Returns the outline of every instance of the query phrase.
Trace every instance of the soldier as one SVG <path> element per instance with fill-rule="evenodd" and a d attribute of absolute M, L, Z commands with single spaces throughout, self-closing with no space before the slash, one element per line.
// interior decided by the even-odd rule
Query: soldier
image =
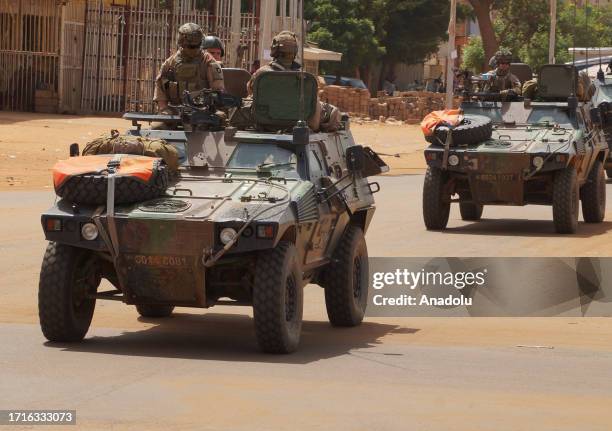
<path fill-rule="evenodd" d="M 224 90 L 223 74 L 221 67 L 210 54 L 201 49 L 203 33 L 199 25 L 192 23 L 188 23 L 181 26 L 178 33 L 178 51 L 166 60 L 163 64 L 155 83 L 154 101 L 158 103 L 158 110 L 162 113 L 168 114 L 175 113 L 168 105 L 169 103 L 176 104 L 181 104 L 181 98 L 185 90 L 192 91 L 204 89 Z"/>
<path fill-rule="evenodd" d="M 496 68 L 488 73 L 493 76 L 491 80 L 485 87 L 486 92 L 500 93 L 503 98 L 514 95 L 521 95 L 521 81 L 513 74 L 509 70 L 512 59 L 512 54 L 509 50 L 503 49 L 496 53 L 495 60 Z"/>
<path fill-rule="evenodd" d="M 247 86 L 248 95 L 253 95 L 253 83 L 255 78 L 260 74 L 266 71 L 276 71 L 299 70 L 301 67 L 299 63 L 295 62 L 298 50 L 298 45 L 295 33 L 288 31 L 282 31 L 274 37 L 271 46 L 271 54 L 273 61 L 267 65 L 259 68 L 253 75 Z"/>
<path fill-rule="evenodd" d="M 216 36 L 209 35 L 205 37 L 202 44 L 202 48 L 212 55 L 217 62 L 222 65 L 223 63 L 223 58 L 225 54 L 225 50 L 224 45 L 220 38 Z"/>

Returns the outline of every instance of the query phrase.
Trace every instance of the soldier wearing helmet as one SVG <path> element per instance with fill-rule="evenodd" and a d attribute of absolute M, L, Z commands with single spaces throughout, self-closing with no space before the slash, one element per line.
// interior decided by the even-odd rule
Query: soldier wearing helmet
<path fill-rule="evenodd" d="M 202 43 L 202 48 L 212 55 L 215 60 L 220 64 L 222 64 L 225 53 L 225 48 L 223 43 L 219 37 L 210 35 L 205 37 Z"/>
<path fill-rule="evenodd" d="M 485 87 L 485 91 L 489 92 L 500 93 L 504 97 L 516 95 L 521 95 L 521 82 L 515 75 L 510 72 L 510 65 L 512 61 L 512 52 L 506 49 L 502 49 L 496 53 L 494 57 L 496 68 L 488 74 L 493 77 Z"/>
<path fill-rule="evenodd" d="M 204 89 L 224 90 L 223 74 L 221 67 L 215 60 L 212 55 L 202 50 L 201 46 L 203 37 L 203 31 L 197 24 L 188 23 L 181 26 L 178 33 L 178 51 L 164 62 L 156 79 L 155 86 L 154 99 L 157 103 L 159 111 L 165 113 L 173 113 L 173 110 L 169 108 L 169 104 L 180 104 L 182 95 L 185 90 L 192 91 Z"/>
<path fill-rule="evenodd" d="M 260 68 L 254 73 L 247 85 L 247 90 L 249 95 L 252 95 L 253 91 L 253 83 L 255 78 L 260 74 L 267 71 L 277 71 L 298 70 L 302 67 L 295 60 L 298 50 L 298 43 L 295 33 L 288 31 L 282 31 L 273 38 L 271 48 L 271 54 L 273 61 L 267 65 Z"/>

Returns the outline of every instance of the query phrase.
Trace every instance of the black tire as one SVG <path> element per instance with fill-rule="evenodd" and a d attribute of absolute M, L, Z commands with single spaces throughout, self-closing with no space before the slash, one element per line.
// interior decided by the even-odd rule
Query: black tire
<path fill-rule="evenodd" d="M 168 305 L 139 304 L 137 304 L 136 308 L 138 312 L 142 317 L 149 318 L 162 318 L 170 316 L 174 310 L 174 306 Z"/>
<path fill-rule="evenodd" d="M 453 146 L 465 146 L 479 143 L 490 139 L 492 135 L 492 122 L 490 118 L 480 115 L 465 115 L 461 124 L 453 129 L 452 142 Z M 433 144 L 444 145 L 446 140 L 449 129 L 447 126 L 437 126 L 433 135 L 427 136 L 426 140 Z"/>
<path fill-rule="evenodd" d="M 446 173 L 440 169 L 432 167 L 428 167 L 425 177 L 423 191 L 423 214 L 425 226 L 429 230 L 441 230 L 446 228 L 448 222 L 450 210 L 450 194 L 447 190 L 446 185 L 448 177 Z"/>
<path fill-rule="evenodd" d="M 368 298 L 368 275 L 369 271 L 368 262 L 368 253 L 364 235 L 362 229 L 351 224 L 344 233 L 334 253 L 332 260 L 325 269 L 324 276 L 324 288 L 327 313 L 330 322 L 333 326 L 346 327 L 353 327 L 361 324 L 364 317 Z"/>
<path fill-rule="evenodd" d="M 599 223 L 603 221 L 605 217 L 606 201 L 606 182 L 603 165 L 603 163 L 598 159 L 594 164 L 589 174 L 587 181 L 580 190 L 582 205 L 582 210 L 584 221 L 588 223 Z"/>
<path fill-rule="evenodd" d="M 481 219 L 483 211 L 483 205 L 479 204 L 472 203 L 466 202 L 461 202 L 459 203 L 461 218 L 465 221 L 477 221 Z"/>
<path fill-rule="evenodd" d="M 95 307 L 96 298 L 90 299 L 85 296 L 89 293 L 95 293 L 100 282 L 97 265 L 93 253 L 88 250 L 51 242 L 47 246 L 42 265 L 39 284 L 38 302 L 40 326 L 44 335 L 49 341 L 58 342 L 72 342 L 81 341 L 85 336 L 90 326 Z"/>
<path fill-rule="evenodd" d="M 281 242 L 272 250 L 261 253 L 258 257 L 253 289 L 253 304 L 255 331 L 260 349 L 267 353 L 287 354 L 295 351 L 299 344 L 302 324 L 303 306 L 303 278 L 297 251 L 293 244 L 286 242 Z"/>
<path fill-rule="evenodd" d="M 115 203 L 120 204 L 124 204 L 144 201 L 156 198 L 163 194 L 168 186 L 169 175 L 166 164 L 160 161 L 154 167 L 152 175 L 149 181 L 145 182 L 137 178 L 130 176 L 117 176 L 115 180 Z M 72 202 L 76 203 L 92 205 L 104 205 L 107 201 L 107 189 L 108 179 L 106 174 L 92 174 L 94 173 L 75 176 L 69 178 L 56 191 L 57 195 Z"/>
<path fill-rule="evenodd" d="M 578 223 L 579 201 L 579 192 L 577 182 L 577 176 L 575 168 L 571 166 L 555 173 L 553 188 L 553 217 L 556 233 L 566 234 L 575 233 Z"/>

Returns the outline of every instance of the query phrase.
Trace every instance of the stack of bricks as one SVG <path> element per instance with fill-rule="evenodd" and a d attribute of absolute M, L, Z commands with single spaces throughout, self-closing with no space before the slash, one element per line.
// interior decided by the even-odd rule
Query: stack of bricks
<path fill-rule="evenodd" d="M 370 100 L 370 95 L 369 90 L 338 86 L 334 85 L 329 85 L 323 87 L 319 92 L 319 96 L 320 100 L 324 101 L 336 106 L 342 111 L 358 116 L 369 116 Z"/>
<path fill-rule="evenodd" d="M 418 123 L 428 114 L 433 111 L 445 109 L 445 94 L 419 91 L 397 92 L 391 97 L 382 92 L 378 92 L 376 98 L 371 98 L 368 90 L 329 85 L 321 88 L 319 92 L 320 100 L 337 106 L 341 111 L 349 113 L 353 117 L 384 121 L 391 119 L 411 124 Z M 461 99 L 455 98 L 455 108 L 459 105 Z"/>

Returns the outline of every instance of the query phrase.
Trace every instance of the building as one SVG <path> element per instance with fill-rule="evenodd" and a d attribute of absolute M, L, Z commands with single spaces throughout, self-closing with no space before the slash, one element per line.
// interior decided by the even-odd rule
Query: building
<path fill-rule="evenodd" d="M 7 110 L 72 113 L 119 113 L 125 110 L 153 112 L 153 81 L 162 63 L 175 50 L 177 28 L 184 22 L 195 22 L 202 26 L 206 33 L 218 35 L 226 45 L 225 65 L 248 68 L 257 58 L 265 65 L 272 37 L 282 29 L 289 29 L 301 35 L 300 0 L 0 0 L 0 109 Z"/>

